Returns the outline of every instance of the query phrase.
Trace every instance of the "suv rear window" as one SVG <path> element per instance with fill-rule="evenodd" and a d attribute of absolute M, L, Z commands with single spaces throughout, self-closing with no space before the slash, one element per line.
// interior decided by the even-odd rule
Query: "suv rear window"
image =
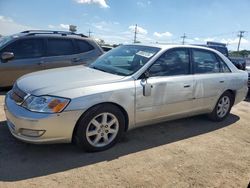
<path fill-rule="evenodd" d="M 83 40 L 76 40 L 77 46 L 78 44 L 79 52 L 82 53 L 87 52 L 92 50 L 95 48 L 87 42 Z"/>
<path fill-rule="evenodd" d="M 47 55 L 52 56 L 69 55 L 74 54 L 76 53 L 74 47 L 73 43 L 71 39 L 58 39 L 50 38 L 48 39 L 47 48 Z"/>

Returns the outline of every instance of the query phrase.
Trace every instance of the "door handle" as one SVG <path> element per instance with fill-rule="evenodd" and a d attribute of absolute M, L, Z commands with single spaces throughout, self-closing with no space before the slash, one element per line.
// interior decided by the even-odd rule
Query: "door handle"
<path fill-rule="evenodd" d="M 224 83 L 224 80 L 221 80 L 220 83 Z"/>
<path fill-rule="evenodd" d="M 184 88 L 188 88 L 192 86 L 190 85 L 184 85 Z"/>

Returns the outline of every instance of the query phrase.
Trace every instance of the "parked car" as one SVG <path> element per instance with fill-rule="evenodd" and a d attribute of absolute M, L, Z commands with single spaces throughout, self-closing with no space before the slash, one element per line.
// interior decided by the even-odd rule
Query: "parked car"
<path fill-rule="evenodd" d="M 77 34 L 69 32 L 59 31 L 35 30 L 29 30 L 13 35 L 4 37 L 0 39 L 0 88 L 3 87 L 12 86 L 16 79 L 23 75 L 31 72 L 59 67 L 71 66 L 76 65 L 82 64 L 87 65 L 94 61 L 98 57 L 103 54 L 103 51 L 95 41 L 81 34 Z"/>
<path fill-rule="evenodd" d="M 140 126 L 200 114 L 208 114 L 213 121 L 223 121 L 228 115 L 232 106 L 245 99 L 248 90 L 247 85 L 248 76 L 247 72 L 239 70 L 222 54 L 212 49 L 197 46 L 179 45 L 122 45 L 104 54 L 88 67 L 80 66 L 54 69 L 28 74 L 18 79 L 13 88 L 5 97 L 5 111 L 9 129 L 13 136 L 26 142 L 35 143 L 65 143 L 74 141 L 79 146 L 88 151 L 99 151 L 107 149 L 114 145 L 120 138 L 124 132 Z"/>
<path fill-rule="evenodd" d="M 246 62 L 244 58 L 236 57 L 229 57 L 230 61 L 239 69 L 242 70 L 246 70 Z"/>

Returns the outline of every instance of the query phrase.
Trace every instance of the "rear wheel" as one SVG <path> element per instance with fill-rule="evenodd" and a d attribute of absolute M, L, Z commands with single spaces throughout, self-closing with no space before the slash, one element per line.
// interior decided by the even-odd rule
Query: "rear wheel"
<path fill-rule="evenodd" d="M 213 111 L 209 114 L 209 118 L 212 120 L 217 121 L 221 121 L 225 119 L 228 115 L 230 112 L 231 108 L 233 104 L 233 97 L 231 93 L 227 91 L 228 92 L 223 93 L 221 97 L 219 99 Z"/>
<path fill-rule="evenodd" d="M 125 126 L 125 122 L 123 114 L 119 108 L 111 104 L 106 105 L 99 105 L 88 110 L 79 121 L 77 124 L 77 128 L 75 133 L 74 138 L 78 146 L 79 146 L 85 150 L 90 151 L 100 151 L 105 150 L 111 147 L 119 140 L 122 135 L 124 131 Z"/>

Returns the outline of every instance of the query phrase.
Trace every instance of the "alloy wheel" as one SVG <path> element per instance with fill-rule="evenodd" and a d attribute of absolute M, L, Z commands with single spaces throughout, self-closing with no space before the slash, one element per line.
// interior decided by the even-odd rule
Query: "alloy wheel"
<path fill-rule="evenodd" d="M 115 139 L 117 134 L 118 134 L 119 128 L 119 122 L 117 118 L 114 114 L 106 112 L 105 112 L 98 115 L 93 118 L 92 119 L 88 125 L 86 131 L 86 135 L 88 143 L 95 147 L 103 147 L 108 145 L 109 144 Z"/>
<path fill-rule="evenodd" d="M 228 112 L 230 108 L 230 99 L 229 97 L 225 95 L 225 96 L 222 97 L 219 102 L 217 106 L 217 113 L 218 117 L 223 118 Z"/>

